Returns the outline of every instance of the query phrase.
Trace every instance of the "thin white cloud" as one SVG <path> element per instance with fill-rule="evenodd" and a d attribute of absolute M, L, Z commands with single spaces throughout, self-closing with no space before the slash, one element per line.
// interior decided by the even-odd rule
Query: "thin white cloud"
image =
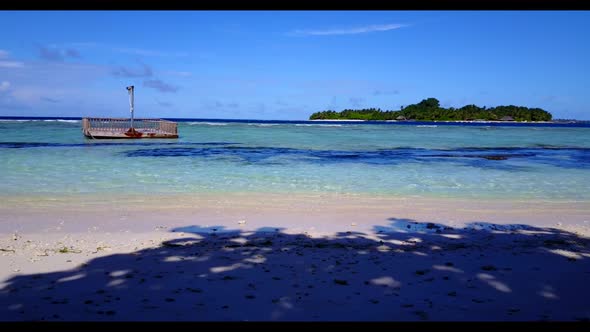
<path fill-rule="evenodd" d="M 24 64 L 22 62 L 16 61 L 0 61 L 0 68 L 20 68 L 24 67 Z"/>
<path fill-rule="evenodd" d="M 169 75 L 184 77 L 188 77 L 192 76 L 192 73 L 187 71 L 175 71 L 171 70 L 169 71 L 165 71 L 162 73 Z"/>
<path fill-rule="evenodd" d="M 185 57 L 189 55 L 187 52 L 168 52 L 164 51 L 147 49 L 130 47 L 122 47 L 119 45 L 91 42 L 72 42 L 68 43 L 64 43 L 59 45 L 51 45 L 57 47 L 69 48 L 90 49 L 97 49 L 105 51 L 129 54 L 140 56 L 165 57 Z"/>
<path fill-rule="evenodd" d="M 61 100 L 54 99 L 49 97 L 43 96 L 39 98 L 41 99 L 39 100 L 52 103 L 59 103 L 60 101 Z"/>
<path fill-rule="evenodd" d="M 97 43 L 93 42 L 72 42 L 74 43 L 69 43 L 62 45 L 65 47 L 84 48 L 90 47 L 94 47 L 98 45 Z"/>
<path fill-rule="evenodd" d="M 7 81 L 3 81 L 1 82 L 0 83 L 0 92 L 7 91 L 10 87 L 11 83 Z"/>
<path fill-rule="evenodd" d="M 8 60 L 9 56 L 9 52 L 5 50 L 0 49 L 0 68 L 20 68 L 24 66 L 23 62 L 17 61 Z"/>
<path fill-rule="evenodd" d="M 143 84 L 145 87 L 152 88 L 164 93 L 169 93 L 167 92 L 173 93 L 178 91 L 179 87 L 166 83 L 161 80 L 157 79 L 153 79 L 155 80 L 145 80 Z"/>
<path fill-rule="evenodd" d="M 187 53 L 183 52 L 176 52 L 172 53 L 152 50 L 133 48 L 114 48 L 114 50 L 118 52 L 131 54 L 143 56 L 147 56 L 168 57 L 183 57 L 188 55 Z"/>
<path fill-rule="evenodd" d="M 341 29 L 314 30 L 297 30 L 293 33 L 296 35 L 314 35 L 318 36 L 327 35 L 345 35 L 366 33 L 373 32 L 377 32 L 388 31 L 397 29 L 408 26 L 403 24 L 385 24 L 383 25 L 372 25 L 366 26 Z"/>
<path fill-rule="evenodd" d="M 157 100 L 157 102 L 160 106 L 165 107 L 169 107 L 173 106 L 173 104 L 169 102 L 163 101 L 161 101 Z"/>
<path fill-rule="evenodd" d="M 0 95 L 9 95 L 12 102 L 33 107 L 39 104 L 41 96 L 59 100 L 67 100 L 72 97 L 79 98 L 78 96 L 87 95 L 87 93 L 81 91 L 90 91 L 93 81 L 101 78 L 108 77 L 111 67 L 105 66 L 87 64 L 60 62 L 31 61 L 25 63 L 22 69 L 16 70 L 1 69 L 0 74 L 0 85 L 5 89 Z M 9 82 L 8 86 L 2 83 L 4 81 Z M 7 102 L 6 97 L 3 101 Z"/>
<path fill-rule="evenodd" d="M 151 66 L 148 65 L 140 62 L 141 68 L 135 68 L 122 66 L 114 70 L 113 73 L 114 76 L 125 77 L 151 77 L 153 73 Z"/>

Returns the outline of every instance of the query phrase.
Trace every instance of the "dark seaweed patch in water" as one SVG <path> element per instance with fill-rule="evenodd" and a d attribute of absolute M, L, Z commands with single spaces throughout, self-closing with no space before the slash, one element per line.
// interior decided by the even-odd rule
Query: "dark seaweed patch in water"
<path fill-rule="evenodd" d="M 24 142 L 1 142 L 0 144 L 0 148 L 28 148 L 41 147 L 58 146 L 60 146 L 52 143 L 44 143 Z"/>
<path fill-rule="evenodd" d="M 246 163 L 273 165 L 297 162 L 304 162 L 321 164 L 342 163 L 359 163 L 371 165 L 394 165 L 404 163 L 423 163 L 452 162 L 465 166 L 515 171 L 526 170 L 535 164 L 546 165 L 569 169 L 590 169 L 590 148 L 541 145 L 530 147 L 466 147 L 455 149 L 433 149 L 402 147 L 390 149 L 343 151 L 345 150 L 320 150 L 268 147 L 245 147 L 235 142 L 163 142 L 159 141 L 107 142 L 86 141 L 82 143 L 13 142 L 0 142 L 0 148 L 16 149 L 35 148 L 93 148 L 123 146 L 138 147 L 154 147 L 146 149 L 138 149 L 122 152 L 126 157 L 172 157 L 233 158 Z M 523 166 L 518 160 L 526 160 L 528 166 Z M 276 159 L 268 159 L 272 157 L 281 157 Z"/>
<path fill-rule="evenodd" d="M 495 156 L 481 156 L 484 158 L 490 160 L 505 160 L 509 158 L 506 156 L 499 156 L 493 155 Z"/>
<path fill-rule="evenodd" d="M 268 148 L 264 147 L 260 148 L 252 147 L 237 147 L 230 146 L 226 147 L 211 147 L 213 148 L 204 147 L 200 148 L 196 147 L 176 148 L 178 147 L 166 148 L 143 149 L 121 152 L 128 157 L 237 157 L 249 162 L 259 162 L 270 157 L 281 155 L 303 155 L 305 150 L 301 150 L 286 148 Z"/>
<path fill-rule="evenodd" d="M 428 155 L 424 155 L 421 157 L 455 158 L 481 158 L 489 160 L 506 160 L 510 158 L 521 157 L 532 157 L 536 155 L 532 153 L 521 153 L 519 154 L 500 154 L 488 155 L 474 154 L 470 155 L 468 154 L 444 154 Z"/>
<path fill-rule="evenodd" d="M 128 157 L 172 157 L 235 158 L 246 163 L 254 163 L 266 165 L 292 163 L 292 161 L 323 164 L 344 163 L 359 163 L 373 165 L 392 165 L 411 162 L 453 162 L 472 167 L 490 168 L 514 171 L 527 170 L 525 166 L 507 163 L 514 159 L 524 159 L 530 164 L 545 164 L 565 168 L 590 168 L 590 149 L 578 148 L 557 149 L 527 148 L 465 148 L 450 150 L 414 148 L 403 148 L 362 151 L 323 150 L 265 147 L 224 146 L 226 147 L 166 147 L 151 149 L 142 149 L 120 152 Z M 272 157 L 281 157 L 278 159 L 266 160 Z"/>

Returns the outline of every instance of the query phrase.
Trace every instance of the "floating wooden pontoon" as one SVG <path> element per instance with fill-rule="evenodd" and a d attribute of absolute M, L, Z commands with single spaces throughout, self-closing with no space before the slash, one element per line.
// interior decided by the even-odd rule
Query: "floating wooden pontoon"
<path fill-rule="evenodd" d="M 131 118 L 94 118 L 86 117 L 82 119 L 83 128 L 82 129 L 84 135 L 89 138 L 96 139 L 125 139 L 148 138 L 178 138 L 177 123 L 161 119 L 134 119 L 134 86 L 127 87 L 130 96 Z"/>
<path fill-rule="evenodd" d="M 135 119 L 132 126 L 130 119 L 122 118 L 83 118 L 83 132 L 86 137 L 97 139 L 115 139 L 120 138 L 124 139 L 137 138 L 178 138 L 177 127 L 177 123 L 170 121 L 159 119 Z"/>

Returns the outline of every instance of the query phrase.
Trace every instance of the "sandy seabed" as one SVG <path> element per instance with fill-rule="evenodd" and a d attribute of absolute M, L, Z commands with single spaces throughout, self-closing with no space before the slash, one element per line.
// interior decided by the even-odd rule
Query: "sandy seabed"
<path fill-rule="evenodd" d="M 555 201 L 457 199 L 331 194 L 234 194 L 165 195 L 95 195 L 3 197 L 0 216 L 0 321 L 63 320 L 72 321 L 117 320 L 262 321 L 284 320 L 321 321 L 447 321 L 483 321 L 590 320 L 590 237 L 590 206 L 589 202 Z"/>

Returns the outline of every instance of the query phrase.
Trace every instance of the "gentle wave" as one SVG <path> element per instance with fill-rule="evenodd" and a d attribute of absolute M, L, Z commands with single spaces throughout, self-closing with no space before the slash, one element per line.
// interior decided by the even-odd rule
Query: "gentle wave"
<path fill-rule="evenodd" d="M 415 127 L 424 128 L 434 128 L 439 126 L 436 125 L 418 125 Z"/>
<path fill-rule="evenodd" d="M 295 124 L 295 126 L 302 126 L 309 127 L 313 126 L 324 127 L 342 127 L 342 125 L 340 124 Z"/>
<path fill-rule="evenodd" d="M 81 121 L 79 120 L 59 119 L 0 119 L 0 122 L 15 122 L 19 123 L 26 122 L 54 122 L 73 123 L 78 123 Z"/>
<path fill-rule="evenodd" d="M 78 123 L 81 121 L 79 120 L 67 120 L 61 119 L 58 119 L 54 120 L 42 120 L 45 122 L 57 122 L 74 123 Z"/>
<path fill-rule="evenodd" d="M 252 126 L 263 127 L 278 126 L 281 124 L 275 124 L 259 123 L 261 124 L 257 123 L 249 123 L 247 125 Z"/>
<path fill-rule="evenodd" d="M 228 125 L 228 123 L 224 123 L 206 122 L 190 122 L 187 124 L 192 125 L 200 125 L 217 126 L 224 126 Z"/>

